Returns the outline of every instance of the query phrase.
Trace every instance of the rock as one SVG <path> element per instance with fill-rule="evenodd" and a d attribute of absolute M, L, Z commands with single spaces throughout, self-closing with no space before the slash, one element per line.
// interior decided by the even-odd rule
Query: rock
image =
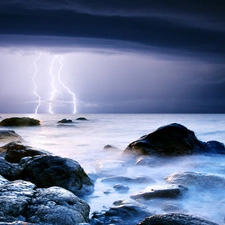
<path fill-rule="evenodd" d="M 170 213 L 172 214 L 154 215 L 144 219 L 143 221 L 137 224 L 138 225 L 219 225 L 201 218 L 190 215 L 175 213 Z"/>
<path fill-rule="evenodd" d="M 59 121 L 57 122 L 59 123 L 72 123 L 74 122 L 70 119 L 63 119 Z"/>
<path fill-rule="evenodd" d="M 121 193 L 125 193 L 129 191 L 129 187 L 121 184 L 117 184 L 112 187 L 118 192 Z"/>
<path fill-rule="evenodd" d="M 225 152 L 225 147 L 223 143 L 216 141 L 208 141 L 206 144 L 205 152 L 208 153 L 220 154 L 224 154 Z"/>
<path fill-rule="evenodd" d="M 22 141 L 20 142 L 24 141 L 22 137 L 13 130 L 0 130 L 0 140 L 2 143 L 2 141 L 7 142 L 18 141 Z"/>
<path fill-rule="evenodd" d="M 105 145 L 103 149 L 106 150 L 121 150 L 116 147 L 112 145 L 106 145 L 106 147 Z"/>
<path fill-rule="evenodd" d="M 165 212 L 180 212 L 185 210 L 183 209 L 182 206 L 174 204 L 168 203 L 164 203 L 161 207 L 161 209 Z"/>
<path fill-rule="evenodd" d="M 40 121 L 32 118 L 26 117 L 18 118 L 20 117 L 10 117 L 12 118 L 7 118 L 3 120 L 0 122 L 0 126 L 36 126 L 40 125 Z"/>
<path fill-rule="evenodd" d="M 157 130 L 149 134 L 144 136 L 128 145 L 124 152 L 125 153 L 140 154 L 144 155 L 167 156 L 188 155 L 200 152 L 204 150 L 206 144 L 198 140 L 195 135 L 194 132 L 188 129 L 185 126 L 175 123 L 169 125 L 158 128 Z"/>
<path fill-rule="evenodd" d="M 172 187 L 166 187 L 159 189 L 153 189 L 152 187 L 148 187 L 140 192 L 130 196 L 131 198 L 136 200 L 141 199 L 147 200 L 155 198 L 176 198 L 181 196 L 182 195 L 182 191 L 186 188 L 180 187 L 174 187 L 170 186 Z"/>
<path fill-rule="evenodd" d="M 152 215 L 152 213 L 144 206 L 143 205 L 132 202 L 128 202 L 122 201 L 119 205 L 117 200 L 117 205 L 110 208 L 109 210 L 100 212 L 94 212 L 92 217 L 91 224 L 93 224 L 92 222 L 93 220 L 97 220 L 99 222 L 94 224 L 102 224 L 107 225 L 111 224 L 120 225 L 135 225 L 140 221 L 146 217 Z"/>
<path fill-rule="evenodd" d="M 198 188 L 202 188 L 210 190 L 211 189 L 224 189 L 225 183 L 225 178 L 215 175 L 205 173 L 189 172 L 185 172 L 181 173 L 174 173 L 170 175 L 165 178 L 166 182 L 170 183 L 171 184 L 183 185 L 188 187 L 191 186 Z"/>
<path fill-rule="evenodd" d="M 84 117 L 79 117 L 75 120 L 88 121 L 86 120 L 89 120 Z"/>
<path fill-rule="evenodd" d="M 89 213 L 90 209 L 89 205 L 87 203 L 80 199 L 70 192 L 62 188 L 56 187 L 52 187 L 45 189 L 37 189 L 35 194 L 35 198 L 33 198 L 31 203 L 28 207 L 28 211 L 27 216 L 29 222 L 36 223 L 45 223 L 57 225 L 68 225 L 81 223 L 88 222 Z"/>
<path fill-rule="evenodd" d="M 146 177 L 135 177 L 129 178 L 131 177 L 117 176 L 111 176 L 113 177 L 108 177 L 101 179 L 101 182 L 106 182 L 117 183 L 121 183 L 125 184 L 127 183 L 132 184 L 149 183 L 155 183 L 155 182 L 152 178 Z"/>
<path fill-rule="evenodd" d="M 2 183 L 0 185 L 0 224 L 17 224 L 17 225 L 21 224 L 58 225 L 69 225 L 74 224 L 85 223 L 89 221 L 89 212 L 90 208 L 88 204 L 79 198 L 69 191 L 59 187 L 52 187 L 45 189 L 36 189 L 36 186 L 30 182 L 19 180 L 15 180 L 17 181 Z"/>
<path fill-rule="evenodd" d="M 37 150 L 29 146 L 27 146 L 17 142 L 12 142 L 8 144 L 2 147 L 2 148 L 6 149 L 5 159 L 9 162 L 14 163 L 19 163 L 22 158 L 30 156 L 41 155 L 45 155 L 50 154 L 49 152 L 42 150 Z"/>
<path fill-rule="evenodd" d="M 79 164 L 79 163 L 74 160 L 57 156 L 47 155 L 42 155 L 40 156 L 35 156 L 29 159 L 23 163 L 23 169 L 20 176 L 20 179 L 30 181 L 36 185 L 36 186 L 41 188 L 45 188 L 53 186 L 57 186 L 62 187 L 70 191 L 76 195 L 79 196 L 86 194 L 90 194 L 93 192 L 94 188 L 93 184 L 90 179 Z"/>
<path fill-rule="evenodd" d="M 4 158 L 0 157 L 0 175 L 9 180 L 13 180 L 18 179 L 19 175 L 20 177 L 21 170 L 20 166 L 17 164 L 11 163 L 6 161 Z"/>

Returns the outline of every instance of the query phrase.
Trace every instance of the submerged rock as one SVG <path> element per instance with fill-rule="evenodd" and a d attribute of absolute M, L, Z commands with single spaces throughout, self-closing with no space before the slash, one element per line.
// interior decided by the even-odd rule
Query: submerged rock
<path fill-rule="evenodd" d="M 93 184 L 88 176 L 78 162 L 74 160 L 57 156 L 47 155 L 43 155 L 39 156 L 35 156 L 29 159 L 23 163 L 23 169 L 20 175 L 20 179 L 31 181 L 33 183 L 38 187 L 45 188 L 53 186 L 57 186 L 62 187 L 66 189 L 79 196 L 86 194 L 90 194 L 93 192 L 94 188 Z"/>
<path fill-rule="evenodd" d="M 216 175 L 204 173 L 190 172 L 184 172 L 182 173 L 174 173 L 170 175 L 165 178 L 166 182 L 170 183 L 171 184 L 183 185 L 188 187 L 191 186 L 199 188 L 210 189 L 224 189 L 225 183 L 225 178 Z"/>
<path fill-rule="evenodd" d="M 154 215 L 144 219 L 143 221 L 137 224 L 138 225 L 219 225 L 201 218 L 190 215 L 175 213 L 170 213 L 172 214 Z"/>
<path fill-rule="evenodd" d="M 0 130 L 0 141 L 8 142 L 17 141 L 22 141 L 20 142 L 24 141 L 22 137 L 13 130 Z"/>
<path fill-rule="evenodd" d="M 0 224 L 34 224 L 45 225 L 43 224 L 62 225 L 60 224 L 68 225 L 88 222 L 89 212 L 90 208 L 87 203 L 77 197 L 72 193 L 62 188 L 58 187 L 52 187 L 45 189 L 36 189 L 36 186 L 30 182 L 19 180 L 11 182 L 8 181 L 4 183 L 0 182 Z"/>
<path fill-rule="evenodd" d="M 40 125 L 40 121 L 33 118 L 25 117 L 19 118 L 21 117 L 10 117 L 12 118 L 7 118 L 3 120 L 0 122 L 0 126 L 38 126 Z"/>
<path fill-rule="evenodd" d="M 92 217 L 91 224 L 102 224 L 107 225 L 111 224 L 120 225 L 135 225 L 146 217 L 152 215 L 152 213 L 145 206 L 133 202 L 117 201 L 114 206 L 113 206 L 106 211 L 98 212 L 94 212 Z"/>
<path fill-rule="evenodd" d="M 167 156 L 175 156 L 196 154 L 203 153 L 208 153 L 225 154 L 225 148 L 223 144 L 219 142 L 213 141 L 205 143 L 197 139 L 193 131 L 189 130 L 184 125 L 173 123 L 159 128 L 157 130 L 149 134 L 144 136 L 137 140 L 129 144 L 123 153 L 142 155 Z"/>
<path fill-rule="evenodd" d="M 72 123 L 74 122 L 70 119 L 63 119 L 59 121 L 57 122 L 59 123 Z"/>
<path fill-rule="evenodd" d="M 138 177 L 133 177 L 117 176 L 110 176 L 112 177 L 108 177 L 101 179 L 101 182 L 115 183 L 119 183 L 117 182 L 124 184 L 128 184 L 126 183 L 132 184 L 149 183 L 155 183 L 155 181 L 151 178 L 144 176 L 146 177 L 142 176 Z"/>
<path fill-rule="evenodd" d="M 155 198 L 176 198 L 181 196 L 182 195 L 182 191 L 187 189 L 182 186 L 178 187 L 167 187 L 159 189 L 153 189 L 152 187 L 148 187 L 140 192 L 130 196 L 131 198 L 136 200 L 141 199 L 147 200 Z"/>
<path fill-rule="evenodd" d="M 75 120 L 87 121 L 88 120 L 84 117 L 79 117 Z"/>

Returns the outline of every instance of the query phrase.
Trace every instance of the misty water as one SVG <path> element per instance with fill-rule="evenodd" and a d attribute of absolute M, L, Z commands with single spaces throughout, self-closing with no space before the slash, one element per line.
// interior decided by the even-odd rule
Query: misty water
<path fill-rule="evenodd" d="M 85 199 L 91 207 L 91 213 L 95 211 L 105 210 L 113 205 L 113 201 L 124 200 L 128 202 L 135 202 L 130 196 L 146 188 L 151 189 L 159 189 L 168 185 L 164 178 L 176 172 L 190 172 L 203 173 L 207 175 L 215 175 L 225 179 L 225 155 L 199 155 L 168 158 L 162 158 L 150 157 L 151 165 L 137 165 L 137 161 L 141 158 L 121 154 L 128 144 L 142 136 L 151 132 L 162 126 L 175 122 L 183 125 L 194 132 L 198 139 L 202 141 L 216 140 L 225 143 L 225 130 L 224 128 L 225 114 L 107 114 L 67 115 L 63 114 L 47 115 L 43 114 L 9 115 L 0 115 L 2 119 L 14 116 L 26 116 L 41 120 L 41 126 L 35 127 L 16 127 L 10 128 L 22 136 L 26 144 L 36 148 L 43 149 L 63 157 L 71 158 L 79 162 L 86 172 L 96 179 L 95 184 L 95 190 L 93 194 Z M 156 214 L 167 213 L 166 206 L 174 205 L 174 212 L 180 212 L 199 216 L 209 220 L 220 224 L 224 224 L 225 210 L 225 189 L 223 185 L 213 185 L 214 181 L 209 179 L 204 186 L 188 186 L 188 191 L 181 197 L 174 199 L 168 199 L 136 200 L 142 205 L 148 208 L 151 212 Z M 140 177 L 146 177 L 150 182 L 130 183 L 125 184 L 130 188 L 127 192 L 121 193 L 112 188 L 117 183 L 112 183 L 103 182 L 104 178 L 110 176 L 123 176 L 131 178 Z M 60 124 L 56 122 L 64 118 L 72 119 L 74 123 L 68 124 Z M 111 145 L 116 147 L 116 149 L 103 149 L 107 145 Z M 75 120 L 79 117 L 84 117 L 88 120 Z M 2 140 L 1 146 L 5 144 Z M 169 212 L 173 211 L 171 206 Z"/>

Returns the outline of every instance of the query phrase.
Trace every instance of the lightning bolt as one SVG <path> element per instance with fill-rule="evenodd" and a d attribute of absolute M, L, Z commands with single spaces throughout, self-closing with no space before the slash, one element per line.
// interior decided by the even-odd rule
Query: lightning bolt
<path fill-rule="evenodd" d="M 52 91 L 50 99 L 49 108 L 49 113 L 52 114 L 53 114 L 52 107 L 52 103 L 54 99 L 57 92 L 57 90 L 55 84 L 55 75 L 53 73 L 53 67 L 55 62 L 57 58 L 57 55 L 56 55 L 51 62 L 49 73 L 51 77 L 51 83 Z"/>
<path fill-rule="evenodd" d="M 37 97 L 38 101 L 38 103 L 35 109 L 35 114 L 39 113 L 38 112 L 38 110 L 41 104 L 41 97 L 37 92 L 37 84 L 35 80 L 38 72 L 37 61 L 40 60 L 41 56 L 41 52 L 38 57 L 38 58 L 35 59 L 34 62 L 30 65 L 34 67 L 34 73 L 32 79 L 32 83 L 33 81 L 34 87 L 33 94 Z"/>
<path fill-rule="evenodd" d="M 73 110 L 73 114 L 77 113 L 76 112 L 76 98 L 74 93 L 62 82 L 61 77 L 62 70 L 64 65 L 63 62 L 63 56 L 59 56 L 59 60 L 58 62 L 60 63 L 60 67 L 58 73 L 58 80 L 61 86 L 70 94 L 72 98 Z"/>
<path fill-rule="evenodd" d="M 75 95 L 63 82 L 61 78 L 62 70 L 64 65 L 63 62 L 63 57 L 58 55 L 55 55 L 51 62 L 50 69 L 49 68 L 49 73 L 51 77 L 51 85 L 52 89 L 51 96 L 49 100 L 49 110 L 48 110 L 50 114 L 52 114 L 54 113 L 52 109 L 53 107 L 53 102 L 56 97 L 56 94 L 59 93 L 60 93 L 62 97 L 62 93 L 60 91 L 59 86 L 63 87 L 69 94 L 72 98 L 73 110 L 73 114 L 77 113 L 76 112 L 76 99 Z M 58 74 L 58 78 L 56 81 L 56 76 L 54 72 L 53 74 L 53 68 L 57 61 L 60 65 L 57 74 Z M 57 83 L 58 80 L 58 85 Z"/>

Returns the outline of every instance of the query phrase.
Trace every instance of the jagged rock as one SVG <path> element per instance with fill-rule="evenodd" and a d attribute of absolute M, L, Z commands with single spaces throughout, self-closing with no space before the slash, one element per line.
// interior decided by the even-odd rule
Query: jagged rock
<path fill-rule="evenodd" d="M 25 117 L 19 118 L 21 117 L 10 117 L 12 118 L 7 118 L 3 120 L 0 122 L 0 126 L 36 126 L 40 125 L 40 121 L 33 118 Z"/>
<path fill-rule="evenodd" d="M 158 128 L 157 130 L 149 134 L 144 136 L 128 145 L 124 152 L 125 153 L 140 154 L 147 155 L 166 156 L 189 155 L 203 150 L 206 144 L 198 140 L 195 135 L 194 132 L 188 129 L 185 126 L 175 123 L 169 125 Z"/>
<path fill-rule="evenodd" d="M 27 146 L 17 142 L 12 142 L 8 144 L 2 147 L 2 148 L 6 149 L 5 159 L 9 162 L 14 163 L 19 163 L 22 158 L 30 156 L 41 155 L 45 155 L 50 154 L 49 152 L 42 150 L 37 150 L 31 147 L 32 146 Z"/>
<path fill-rule="evenodd" d="M 154 215 L 144 219 L 143 221 L 137 224 L 138 225 L 219 225 L 201 218 L 190 215 L 175 213 L 170 213 L 172 214 Z"/>
<path fill-rule="evenodd" d="M 130 196 L 131 198 L 136 200 L 138 199 L 142 199 L 147 200 L 155 198 L 176 198 L 181 196 L 182 195 L 182 191 L 186 189 L 185 188 L 181 186 L 179 187 L 174 187 L 170 186 L 172 187 L 163 187 L 160 189 L 153 189 L 152 187 L 148 187 L 140 192 L 132 195 Z"/>
<path fill-rule="evenodd" d="M 22 141 L 20 142 L 24 141 L 22 137 L 13 130 L 0 130 L 0 140 L 2 143 L 2 141 L 7 142 L 18 141 Z"/>
<path fill-rule="evenodd" d="M 166 182 L 173 184 L 183 185 L 188 187 L 191 186 L 199 188 L 210 189 L 224 189 L 225 183 L 225 178 L 221 177 L 220 176 L 211 174 L 194 172 L 185 172 L 181 173 L 174 173 L 170 175 L 165 178 Z"/>
<path fill-rule="evenodd" d="M 80 164 L 74 160 L 57 156 L 47 155 L 42 155 L 40 156 L 35 156 L 29 159 L 23 163 L 23 169 L 20 176 L 20 179 L 31 181 L 33 183 L 38 187 L 45 188 L 53 186 L 57 186 L 62 187 L 70 191 L 79 196 L 92 193 L 94 189 L 93 184 L 90 179 L 84 171 Z"/>
<path fill-rule="evenodd" d="M 0 175 L 9 180 L 13 180 L 18 179 L 19 175 L 20 177 L 21 170 L 20 166 L 17 164 L 12 163 L 8 162 L 2 157 L 0 157 Z"/>
<path fill-rule="evenodd" d="M 17 225 L 21 224 L 58 225 L 64 224 L 65 225 L 84 223 L 88 222 L 88 219 L 90 207 L 87 203 L 80 199 L 71 192 L 59 187 L 53 187 L 41 189 L 36 189 L 36 186 L 30 182 L 19 180 L 11 182 L 3 180 L 5 182 L 0 182 L 0 224 L 17 224 Z M 0 177 L 0 181 L 2 180 Z"/>
<path fill-rule="evenodd" d="M 102 224 L 107 225 L 111 224 L 120 225 L 135 225 L 140 221 L 146 217 L 152 215 L 152 213 L 145 206 L 133 202 L 117 201 L 115 206 L 111 207 L 109 210 L 100 212 L 94 212 L 92 217 L 91 224 Z"/>
<path fill-rule="evenodd" d="M 63 119 L 59 121 L 57 122 L 59 123 L 72 123 L 74 122 L 70 119 Z"/>

